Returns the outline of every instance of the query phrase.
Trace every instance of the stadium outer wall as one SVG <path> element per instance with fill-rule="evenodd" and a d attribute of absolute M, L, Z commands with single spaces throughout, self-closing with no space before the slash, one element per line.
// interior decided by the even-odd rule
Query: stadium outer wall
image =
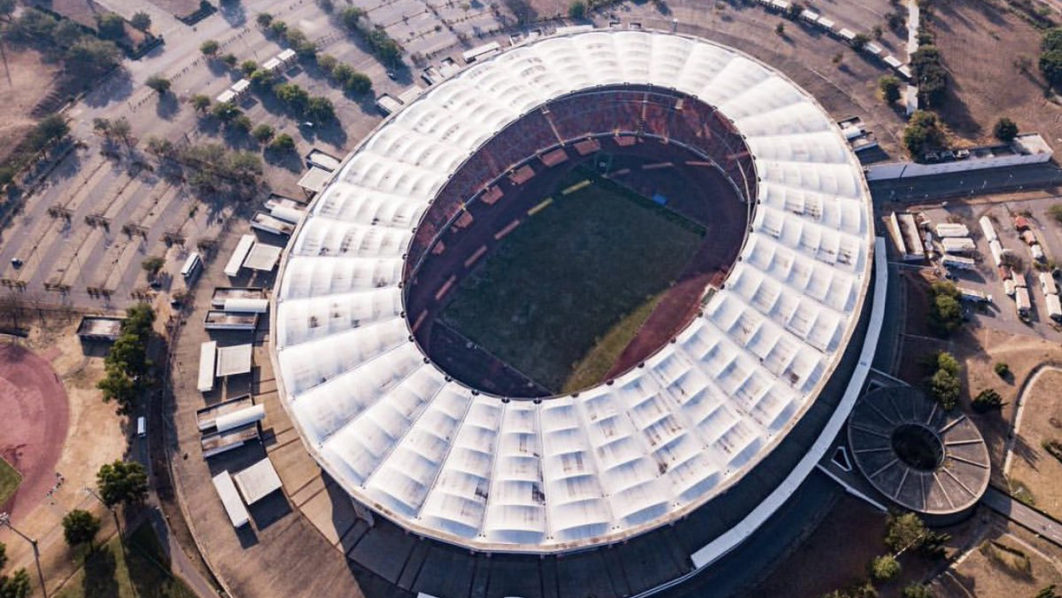
<path fill-rule="evenodd" d="M 442 597 L 473 595 L 502 596 L 584 596 L 597 586 L 601 595 L 649 595 L 675 585 L 710 566 L 748 538 L 793 495 L 821 457 L 844 422 L 863 385 L 881 327 L 885 286 L 884 255 L 880 239 L 874 257 L 873 297 L 868 295 L 869 277 L 862 289 L 860 322 L 844 339 L 844 356 L 829 375 L 812 406 L 787 434 L 811 443 L 808 451 L 796 446 L 790 455 L 780 445 L 729 489 L 667 525 L 605 545 L 589 546 L 579 551 L 556 554 L 508 554 L 504 551 L 476 552 L 401 528 L 376 511 L 377 525 L 360 531 L 357 537 L 340 543 L 351 559 L 404 589 Z M 706 544 L 698 545 L 709 534 L 689 533 L 699 523 L 709 524 L 716 533 Z M 671 564 L 645 562 L 667 545 Z M 387 562 L 401 561 L 398 571 L 384 569 L 381 547 L 387 550 Z M 646 577 L 634 580 L 631 567 L 645 567 Z M 613 580 L 617 567 L 625 585 Z M 289 246 L 277 279 L 281 282 Z M 275 330 L 276 309 L 271 309 L 270 319 Z M 726 509 L 740 505 L 748 506 L 732 513 Z M 460 571 L 468 573 L 464 590 Z M 808 428 L 799 433 L 795 430 L 807 421 Z M 772 471 L 759 471 L 770 461 Z M 602 566 L 608 580 L 599 580 Z M 271 359 L 277 364 L 276 351 L 271 351 Z M 777 486 L 771 483 L 781 471 Z M 540 575 L 527 575 L 535 568 Z M 778 453 L 779 461 L 770 459 Z M 459 560 L 466 563 L 455 568 Z"/>

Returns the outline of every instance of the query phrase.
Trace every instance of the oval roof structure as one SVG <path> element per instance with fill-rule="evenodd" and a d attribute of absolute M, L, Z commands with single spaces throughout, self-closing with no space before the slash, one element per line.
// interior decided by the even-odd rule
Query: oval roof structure
<path fill-rule="evenodd" d="M 281 399 L 317 462 L 357 501 L 415 533 L 475 550 L 538 553 L 563 551 L 622 540 L 677 520 L 732 486 L 773 449 L 814 402 L 852 336 L 867 293 L 873 245 L 869 195 L 860 166 L 836 124 L 812 98 L 784 76 L 737 51 L 699 39 L 664 33 L 601 31 L 548 38 L 508 50 L 433 87 L 378 128 L 355 150 L 329 187 L 318 196 L 285 255 L 275 297 L 273 350 Z M 419 351 L 403 313 L 401 288 L 404 256 L 420 218 L 450 176 L 494 134 L 550 99 L 584 89 L 621 84 L 648 85 L 687 93 L 720 110 L 744 137 L 757 169 L 756 209 L 742 251 L 723 288 L 704 305 L 704 312 L 642 366 L 588 392 L 538 401 L 512 401 L 476 392 L 450 380 Z"/>

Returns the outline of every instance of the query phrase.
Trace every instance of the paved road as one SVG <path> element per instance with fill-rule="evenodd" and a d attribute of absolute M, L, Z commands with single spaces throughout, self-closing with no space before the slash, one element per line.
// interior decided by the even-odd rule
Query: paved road
<path fill-rule="evenodd" d="M 1027 528 L 1057 545 L 1062 547 L 1062 524 L 1019 502 L 1004 492 L 993 486 L 989 486 L 982 500 L 985 505 L 1011 520 Z"/>
<path fill-rule="evenodd" d="M 870 188 L 875 201 L 922 202 L 948 198 L 1033 189 L 1043 189 L 1062 185 L 1062 169 L 1051 163 L 1018 167 L 1005 167 L 960 173 L 906 178 L 889 181 L 874 181 L 870 183 Z"/>

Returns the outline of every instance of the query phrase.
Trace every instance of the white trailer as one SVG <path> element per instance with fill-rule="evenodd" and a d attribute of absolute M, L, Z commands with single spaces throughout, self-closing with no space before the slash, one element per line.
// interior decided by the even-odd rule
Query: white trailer
<path fill-rule="evenodd" d="M 968 237 L 970 233 L 968 229 L 964 224 L 952 223 L 938 223 L 935 227 L 935 231 L 938 237 L 944 238 L 955 237 Z"/>
<path fill-rule="evenodd" d="M 1040 244 L 1036 244 L 1029 246 L 1030 254 L 1034 260 L 1042 262 L 1046 260 L 1046 256 Z"/>
<path fill-rule="evenodd" d="M 1015 290 L 1015 296 L 1014 298 L 1017 312 L 1019 316 L 1023 318 L 1028 316 L 1031 308 L 1031 303 L 1028 291 L 1025 287 L 1017 287 Z"/>
<path fill-rule="evenodd" d="M 994 263 L 998 268 L 1002 263 L 1002 257 L 1004 254 L 1004 250 L 998 239 L 995 239 L 989 242 L 989 247 Z"/>
<path fill-rule="evenodd" d="M 1051 274 L 1047 272 L 1039 272 L 1039 279 L 1042 292 L 1046 295 L 1058 295 L 1058 286 Z"/>
<path fill-rule="evenodd" d="M 957 287 L 961 297 L 964 300 L 980 303 L 992 303 L 992 297 L 982 291 L 965 287 Z"/>
<path fill-rule="evenodd" d="M 1003 280 L 1004 290 L 1006 295 L 1010 297 L 1014 297 L 1015 293 L 1016 286 L 1013 279 L 1009 278 Z"/>
<path fill-rule="evenodd" d="M 250 517 L 248 512 L 244 504 L 228 471 L 226 470 L 213 477 L 212 481 L 231 523 L 234 528 L 239 528 L 249 523 Z"/>
<path fill-rule="evenodd" d="M 1057 294 L 1045 295 L 1048 316 L 1057 322 L 1062 323 L 1062 302 Z"/>
<path fill-rule="evenodd" d="M 948 237 L 940 240 L 944 252 L 954 254 L 970 253 L 975 251 L 976 247 L 973 241 L 968 237 Z"/>
<path fill-rule="evenodd" d="M 946 254 L 941 257 L 941 264 L 946 268 L 958 270 L 970 270 L 976 268 L 976 263 L 974 259 L 968 257 L 953 255 L 948 255 Z"/>
<path fill-rule="evenodd" d="M 982 216 L 979 220 L 980 227 L 987 241 L 991 242 L 999 240 L 991 221 L 987 216 Z"/>
<path fill-rule="evenodd" d="M 201 349 L 199 363 L 198 382 L 197 387 L 200 392 L 209 392 L 213 390 L 215 379 L 215 371 L 217 351 L 217 341 L 209 341 L 201 343 Z"/>

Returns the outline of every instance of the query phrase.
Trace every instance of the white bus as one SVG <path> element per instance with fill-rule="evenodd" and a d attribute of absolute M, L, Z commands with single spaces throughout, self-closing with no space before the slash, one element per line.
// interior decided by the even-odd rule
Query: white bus
<path fill-rule="evenodd" d="M 201 266 L 201 258 L 198 252 L 193 252 L 187 258 L 181 270 L 181 276 L 187 280 L 195 276 Z"/>

